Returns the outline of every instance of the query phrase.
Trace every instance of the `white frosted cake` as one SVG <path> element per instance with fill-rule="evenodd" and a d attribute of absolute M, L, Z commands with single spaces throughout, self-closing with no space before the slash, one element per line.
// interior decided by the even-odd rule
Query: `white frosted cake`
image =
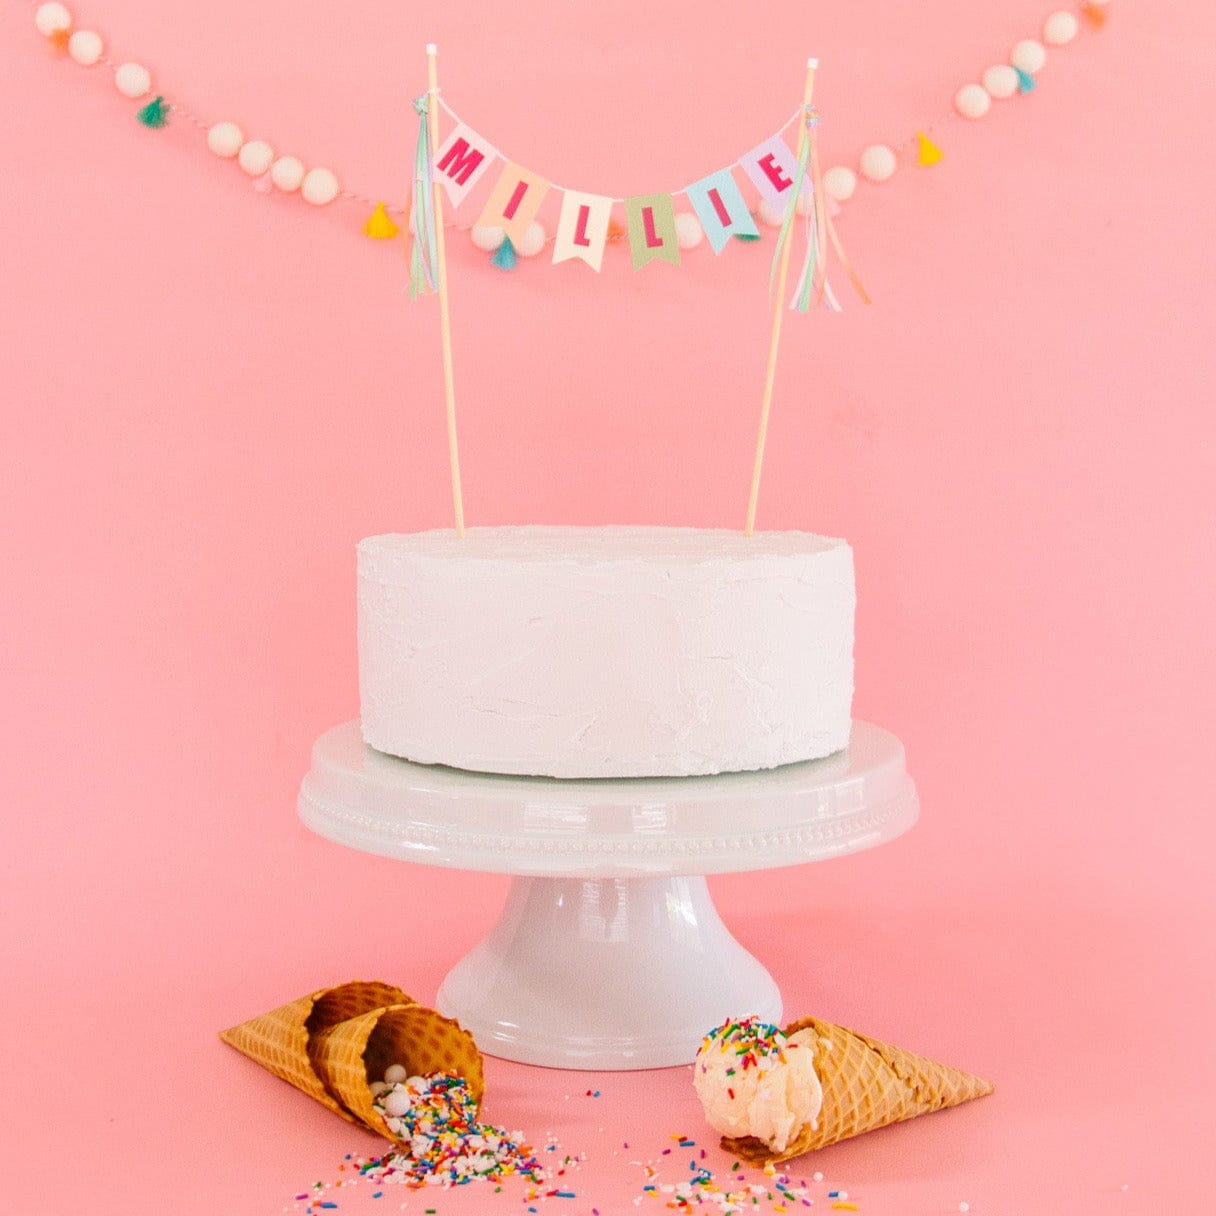
<path fill-rule="evenodd" d="M 469 529 L 461 540 L 450 530 L 370 537 L 358 546 L 360 693 L 363 737 L 372 748 L 414 761 L 489 772 L 570 778 L 676 776 L 759 769 L 825 756 L 847 746 L 851 720 L 855 591 L 851 548 L 844 541 L 795 532 L 763 533 L 652 527 L 508 527 Z"/>

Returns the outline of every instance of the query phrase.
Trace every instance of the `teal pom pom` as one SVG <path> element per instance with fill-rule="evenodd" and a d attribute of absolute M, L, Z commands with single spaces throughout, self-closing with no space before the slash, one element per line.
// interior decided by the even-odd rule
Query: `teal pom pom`
<path fill-rule="evenodd" d="M 1023 94 L 1031 92 L 1035 87 L 1035 81 L 1032 75 L 1019 68 L 1015 67 L 1018 79 L 1018 91 Z"/>
<path fill-rule="evenodd" d="M 170 107 L 165 104 L 162 96 L 158 96 L 137 112 L 137 121 L 150 128 L 160 128 L 166 126 L 167 118 Z"/>
<path fill-rule="evenodd" d="M 503 241 L 491 256 L 491 264 L 503 270 L 512 270 L 516 268 L 517 262 L 517 256 L 513 244 L 508 236 L 504 236 Z"/>

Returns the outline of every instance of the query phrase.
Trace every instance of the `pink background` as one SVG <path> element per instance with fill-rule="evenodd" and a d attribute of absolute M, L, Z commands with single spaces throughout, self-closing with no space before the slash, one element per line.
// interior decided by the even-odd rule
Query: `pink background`
<path fill-rule="evenodd" d="M 995 1098 L 827 1150 L 813 1163 L 873 1216 L 940 1216 L 967 1200 L 974 1215 L 1202 1212 L 1212 1205 L 1212 790 L 1212 407 L 1203 374 L 1212 343 L 1210 4 L 1113 5 L 1108 29 L 1051 54 L 1034 94 L 939 128 L 945 161 L 857 191 L 839 225 L 877 303 L 787 322 L 759 522 L 850 537 L 859 579 L 857 712 L 902 736 L 922 795 L 923 821 L 904 841 L 851 860 L 713 882 L 726 922 L 777 974 L 791 1014 L 811 1011 L 993 1077 Z M 33 30 L 29 5 L 0 10 L 5 425 L 2 452 L 5 790 L 0 891 L 4 1208 L 15 1214 L 280 1213 L 304 1187 L 376 1145 L 217 1043 L 216 1030 L 330 981 L 382 975 L 429 1001 L 447 967 L 495 918 L 506 884 L 346 853 L 297 823 L 294 799 L 315 735 L 356 713 L 353 552 L 361 535 L 449 524 L 435 301 L 408 303 L 399 249 L 362 238 L 363 207 L 259 195 L 184 122 L 146 131 L 102 74 L 54 57 Z M 1040 26 L 1043 0 L 941 0 L 915 5 L 770 3 L 763 24 L 739 6 L 527 0 L 512 14 L 486 0 L 415 6 L 91 0 L 78 19 L 151 68 L 168 96 L 338 172 L 356 193 L 403 198 L 427 38 L 440 42 L 444 90 L 460 113 L 521 162 L 575 188 L 618 194 L 673 188 L 720 166 L 772 131 L 797 103 L 805 53 L 819 54 L 825 159 L 850 160 L 871 141 L 899 142 L 946 112 L 955 89 Z M 452 238 L 452 304 L 469 521 L 742 523 L 765 351 L 768 240 L 632 274 L 624 250 L 610 249 L 604 275 L 538 260 L 504 276 L 461 237 Z M 549 1200 L 549 1212 L 631 1211 L 646 1159 L 682 1130 L 712 1147 L 682 1070 L 592 1078 L 491 1063 L 488 1116 L 588 1155 L 571 1201 Z M 472 1189 L 406 1210 L 525 1211 L 517 1195 Z M 345 1212 L 398 1210 L 361 1188 L 337 1195 Z"/>

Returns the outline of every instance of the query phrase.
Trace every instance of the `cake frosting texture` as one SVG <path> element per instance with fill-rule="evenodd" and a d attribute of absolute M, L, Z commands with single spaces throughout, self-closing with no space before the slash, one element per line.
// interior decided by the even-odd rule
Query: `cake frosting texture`
<path fill-rule="evenodd" d="M 795 532 L 745 534 L 724 530 L 628 527 L 506 527 L 471 529 L 459 540 L 452 531 L 370 537 L 358 546 L 360 696 L 364 741 L 379 750 L 412 760 L 482 771 L 571 778 L 693 775 L 758 769 L 825 756 L 846 746 L 851 724 L 854 585 L 851 549 L 844 541 Z"/>

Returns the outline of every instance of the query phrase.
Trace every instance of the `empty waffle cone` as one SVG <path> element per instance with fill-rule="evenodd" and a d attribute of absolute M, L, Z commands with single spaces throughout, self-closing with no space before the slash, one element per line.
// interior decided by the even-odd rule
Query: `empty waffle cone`
<path fill-rule="evenodd" d="M 411 1003 L 413 999 L 394 986 L 378 981 L 355 981 L 309 994 L 219 1034 L 222 1040 L 331 1110 L 353 1121 L 353 1117 L 326 1088 L 311 1059 L 315 1039 L 337 1023 L 379 1007 Z"/>
<path fill-rule="evenodd" d="M 806 1017 L 785 1027 L 786 1036 L 811 1028 L 817 1036 L 815 1068 L 823 1089 L 823 1104 L 815 1126 L 807 1127 L 779 1153 L 757 1138 L 722 1138 L 722 1148 L 755 1166 L 784 1161 L 862 1133 L 990 1094 L 994 1087 L 985 1080 L 819 1019 Z"/>
<path fill-rule="evenodd" d="M 474 1100 L 479 1105 L 485 1089 L 481 1056 L 471 1035 L 456 1022 L 423 1005 L 411 1003 L 376 1009 L 333 1026 L 315 1040 L 314 1064 L 326 1087 L 356 1118 L 378 1134 L 396 1140 L 374 1105 L 369 1082 L 382 1079 L 388 1066 L 401 1064 L 410 1076 L 443 1072 L 463 1077 Z"/>

